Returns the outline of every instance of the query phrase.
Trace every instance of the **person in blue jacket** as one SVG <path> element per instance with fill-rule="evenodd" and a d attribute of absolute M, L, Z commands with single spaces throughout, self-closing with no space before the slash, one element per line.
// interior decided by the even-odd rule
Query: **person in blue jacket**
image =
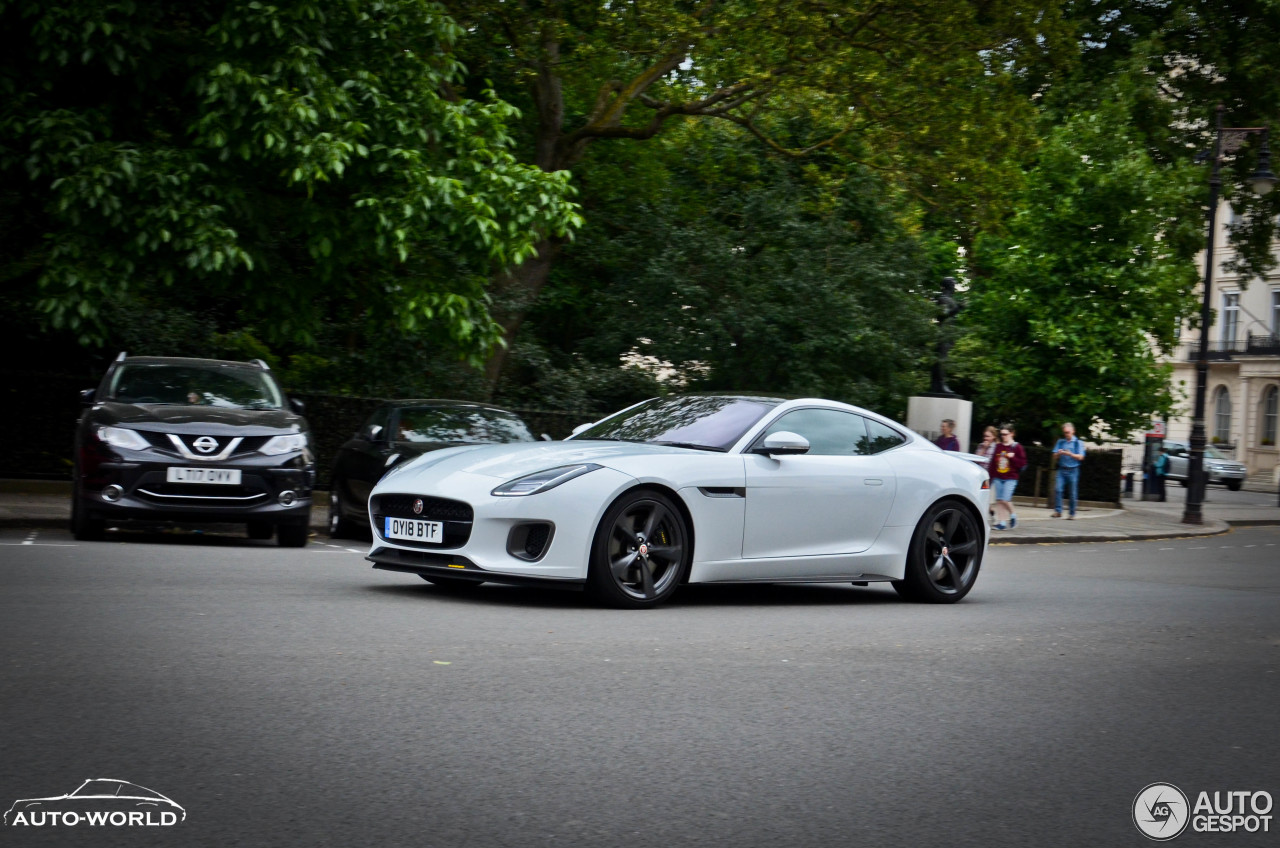
<path fill-rule="evenodd" d="M 1074 425 L 1069 422 L 1062 424 L 1063 437 L 1056 442 L 1053 453 L 1057 461 L 1057 472 L 1055 488 L 1055 510 L 1051 517 L 1058 518 L 1062 517 L 1064 488 L 1069 487 L 1069 519 L 1075 519 L 1077 510 L 1078 490 L 1080 467 L 1086 453 L 1084 445 L 1076 435 Z"/>

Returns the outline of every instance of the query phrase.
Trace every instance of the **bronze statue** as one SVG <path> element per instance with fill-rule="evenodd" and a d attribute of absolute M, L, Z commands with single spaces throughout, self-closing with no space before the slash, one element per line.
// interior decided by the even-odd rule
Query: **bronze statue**
<path fill-rule="evenodd" d="M 954 318 L 964 308 L 964 304 L 955 297 L 957 282 L 955 278 L 949 276 L 942 279 L 942 288 L 934 298 L 934 302 L 939 306 L 939 314 L 937 320 L 939 335 L 935 350 L 935 361 L 932 367 L 929 396 L 952 397 L 959 397 L 946 383 L 946 361 L 955 340 Z"/>

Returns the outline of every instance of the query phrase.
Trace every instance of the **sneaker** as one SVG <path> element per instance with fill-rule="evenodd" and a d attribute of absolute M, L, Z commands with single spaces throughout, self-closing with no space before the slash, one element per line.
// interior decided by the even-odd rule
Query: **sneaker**
<path fill-rule="evenodd" d="M 994 524 L 994 529 L 1003 531 L 1008 529 L 1006 525 L 1002 522 Z"/>
<path fill-rule="evenodd" d="M 1069 515 L 1067 519 L 1068 520 L 1075 520 L 1077 516 L 1073 515 Z"/>
<path fill-rule="evenodd" d="M 1009 522 L 1010 529 L 1016 527 L 1017 523 L 1017 519 L 1016 515 L 1011 515 Z"/>
<path fill-rule="evenodd" d="M 1062 518 L 1062 514 L 1060 511 L 1056 511 L 1051 514 L 1050 518 Z"/>

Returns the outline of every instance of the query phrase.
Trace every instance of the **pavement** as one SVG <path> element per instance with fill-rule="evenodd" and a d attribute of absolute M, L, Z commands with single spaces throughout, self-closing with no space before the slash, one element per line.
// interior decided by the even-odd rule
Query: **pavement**
<path fill-rule="evenodd" d="M 1134 826 L 1133 801 L 1143 787 L 1166 780 L 1188 795 L 1280 790 L 1280 527 L 1252 527 L 1219 538 L 1122 544 L 991 548 L 973 592 L 957 606 L 910 605 L 882 585 L 685 586 L 667 607 L 639 612 L 598 609 L 577 592 L 486 585 L 462 594 L 370 567 L 360 554 L 323 541 L 289 550 L 234 534 L 172 537 L 129 530 L 104 543 L 75 543 L 64 530 L 0 529 L 0 726 L 6 729 L 0 765 L 0 813 L 16 799 L 61 796 L 91 777 L 127 780 L 164 794 L 186 809 L 185 821 L 168 827 L 2 826 L 8 844 L 25 848 L 179 848 L 361 846 L 432 848 L 671 848 L 677 846 L 752 848 L 974 848 L 1150 845 Z M 1276 846 L 1276 819 L 1268 832 L 1199 833 L 1189 824 L 1176 846 Z"/>
<path fill-rule="evenodd" d="M 1275 492 L 1237 491 L 1211 487 L 1203 509 L 1204 523 L 1198 526 L 1181 523 L 1186 490 L 1179 486 L 1169 486 L 1167 503 L 1124 500 L 1121 508 L 1093 505 L 1081 507 L 1075 520 L 1052 519 L 1052 509 L 1032 507 L 1029 499 L 1017 499 L 1018 526 L 1007 531 L 993 531 L 992 544 L 1044 544 L 1178 538 L 1216 535 L 1238 526 L 1280 525 L 1280 506 Z M 69 519 L 69 484 L 61 481 L 0 480 L 0 526 L 41 528 L 65 527 Z M 312 528 L 319 534 L 327 531 L 327 492 L 317 490 L 313 495 Z"/>

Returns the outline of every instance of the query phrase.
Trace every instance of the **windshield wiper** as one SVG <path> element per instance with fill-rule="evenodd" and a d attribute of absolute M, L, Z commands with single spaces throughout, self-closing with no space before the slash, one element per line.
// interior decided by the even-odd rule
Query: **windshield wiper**
<path fill-rule="evenodd" d="M 652 444 L 716 452 L 727 452 L 727 448 L 689 442 L 662 440 L 657 440 L 648 443 Z"/>

